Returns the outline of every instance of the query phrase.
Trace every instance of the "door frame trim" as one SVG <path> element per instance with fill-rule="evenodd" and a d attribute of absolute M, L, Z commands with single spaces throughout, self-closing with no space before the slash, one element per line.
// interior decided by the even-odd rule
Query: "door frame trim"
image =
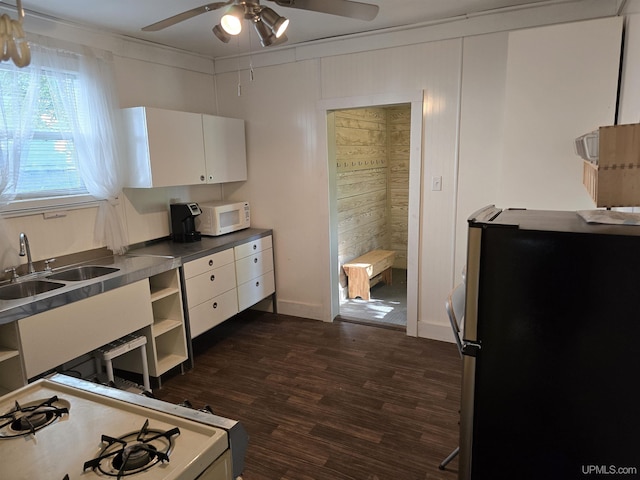
<path fill-rule="evenodd" d="M 318 106 L 325 127 L 320 130 L 325 133 L 324 143 L 327 147 L 329 210 L 329 276 L 331 284 L 331 306 L 330 311 L 331 321 L 339 315 L 339 290 L 338 246 L 336 192 L 336 162 L 329 162 L 330 151 L 328 147 L 329 133 L 328 116 L 332 111 L 373 106 L 380 107 L 411 103 L 410 157 L 409 174 L 408 234 L 407 267 L 407 335 L 414 336 L 418 335 L 419 288 L 420 216 L 422 165 L 423 109 L 424 91 L 413 91 L 327 99 L 319 101 Z"/>

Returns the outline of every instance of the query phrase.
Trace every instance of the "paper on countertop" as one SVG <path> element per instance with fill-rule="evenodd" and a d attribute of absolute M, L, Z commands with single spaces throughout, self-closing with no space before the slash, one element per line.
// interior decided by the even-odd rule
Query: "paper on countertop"
<path fill-rule="evenodd" d="M 606 224 L 629 225 L 640 225 L 640 213 L 623 212 L 607 210 L 581 210 L 576 213 L 588 223 Z"/>

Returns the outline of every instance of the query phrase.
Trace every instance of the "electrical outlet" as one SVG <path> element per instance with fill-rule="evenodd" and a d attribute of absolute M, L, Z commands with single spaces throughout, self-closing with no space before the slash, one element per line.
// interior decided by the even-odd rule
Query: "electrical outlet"
<path fill-rule="evenodd" d="M 432 177 L 432 181 L 431 190 L 434 191 L 441 191 L 442 189 L 442 176 L 434 176 Z"/>

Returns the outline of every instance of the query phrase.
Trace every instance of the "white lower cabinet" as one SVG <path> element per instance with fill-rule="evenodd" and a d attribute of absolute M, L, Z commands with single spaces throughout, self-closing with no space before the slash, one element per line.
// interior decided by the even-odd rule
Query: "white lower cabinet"
<path fill-rule="evenodd" d="M 238 306 L 236 285 L 236 276 L 233 249 L 230 248 L 188 263 L 183 265 L 186 287 L 186 293 L 190 331 L 190 335 L 192 339 L 203 333 L 238 313 Z"/>
<path fill-rule="evenodd" d="M 267 236 L 245 243 L 187 263 L 183 265 L 185 281 L 190 333 L 192 339 L 221 323 L 239 312 L 252 306 L 275 292 L 274 265 L 273 259 L 272 236 Z"/>
<path fill-rule="evenodd" d="M 273 259 L 272 236 L 267 236 L 235 247 L 234 250 L 237 280 L 238 284 L 238 302 L 240 311 L 245 310 L 275 292 L 274 263 Z"/>
<path fill-rule="evenodd" d="M 149 326 L 153 320 L 148 283 L 147 279 L 131 284 L 19 320 L 18 326 L 26 378 L 31 378 L 87 353 L 132 332 Z"/>

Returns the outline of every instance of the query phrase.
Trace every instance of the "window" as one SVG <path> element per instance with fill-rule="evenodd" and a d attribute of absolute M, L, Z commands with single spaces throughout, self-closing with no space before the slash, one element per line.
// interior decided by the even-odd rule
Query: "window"
<path fill-rule="evenodd" d="M 57 69 L 40 65 L 20 69 L 11 64 L 0 64 L 0 74 L 1 110 L 4 117 L 4 132 L 0 129 L 0 150 L 5 150 L 4 155 L 19 155 L 19 162 L 9 161 L 9 166 L 19 170 L 13 173 L 15 183 L 11 201 L 22 204 L 30 200 L 80 196 L 82 201 L 86 201 L 87 190 L 80 174 L 77 151 L 74 144 L 73 125 L 82 121 L 77 106 L 77 99 L 80 92 L 78 69 Z M 67 66 L 74 63 L 73 55 L 67 53 Z M 63 203 L 73 203 L 74 199 L 67 198 Z"/>
<path fill-rule="evenodd" d="M 32 126 L 31 136 L 21 148 L 22 152 L 14 199 L 21 200 L 72 195 L 86 195 L 87 191 L 81 178 L 72 133 L 71 120 L 62 105 L 61 95 L 66 95 L 68 99 L 75 99 L 77 88 L 77 73 L 65 73 L 54 75 L 49 71 L 42 69 L 34 73 L 34 69 L 19 70 L 5 66 L 0 68 L 0 81 L 4 85 L 14 85 L 9 92 L 3 92 L 2 102 L 4 111 L 8 113 L 8 122 L 9 138 L 21 138 L 15 132 L 23 120 L 20 115 L 28 112 L 28 121 Z M 32 102 L 33 108 L 28 108 L 29 95 L 36 95 Z M 33 80 L 38 81 L 36 86 L 29 85 Z M 13 148 L 12 139 L 7 147 Z"/>

